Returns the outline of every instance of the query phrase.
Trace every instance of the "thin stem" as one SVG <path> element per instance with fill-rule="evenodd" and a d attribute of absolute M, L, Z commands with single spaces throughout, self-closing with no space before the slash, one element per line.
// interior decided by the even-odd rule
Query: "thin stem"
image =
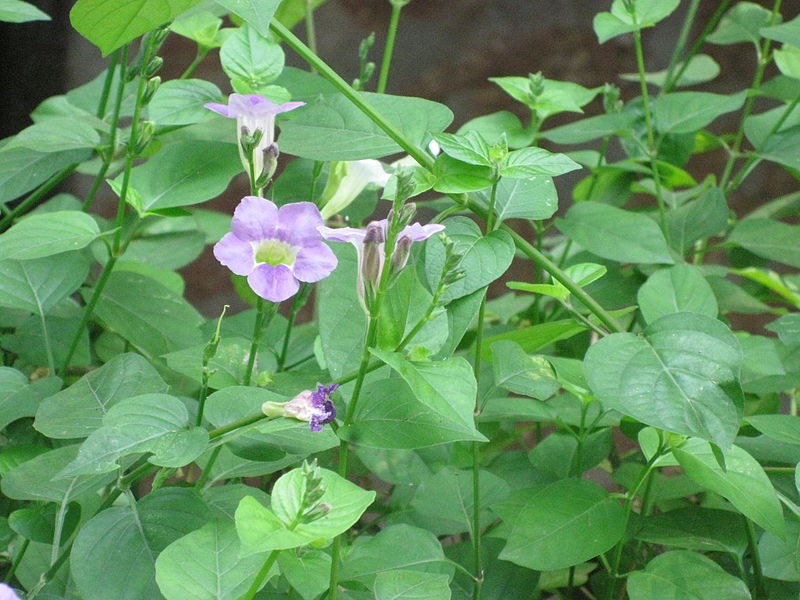
<path fill-rule="evenodd" d="M 281 350 L 277 364 L 278 371 L 283 370 L 288 351 L 291 335 L 297 314 L 304 305 L 307 298 L 310 292 L 311 287 L 307 284 L 303 283 L 299 292 L 293 299 L 289 316 L 284 336 Z"/>
<path fill-rule="evenodd" d="M 752 563 L 755 592 L 754 600 L 767 600 L 768 596 L 766 590 L 761 560 L 754 527 L 752 521 L 743 515 L 741 516 L 744 521 Z"/>
<path fill-rule="evenodd" d="M 318 53 L 314 15 L 314 4 L 313 0 L 305 0 L 305 13 L 306 35 L 309 47 L 314 54 Z"/>
<path fill-rule="evenodd" d="M 4 575 L 4 581 L 9 582 L 13 580 L 15 573 L 29 546 L 30 540 L 26 538 L 23 538 L 19 551 L 13 556 L 11 565 L 8 572 Z"/>
<path fill-rule="evenodd" d="M 387 38 L 381 65 L 377 87 L 377 93 L 384 93 L 387 85 L 389 72 L 393 54 L 394 47 L 399 21 L 401 11 L 404 6 L 400 3 L 392 2 L 392 10 L 389 24 L 387 32 Z"/>
<path fill-rule="evenodd" d="M 269 555 L 247 592 L 241 597 L 241 600 L 252 600 L 252 599 L 267 579 L 269 572 L 277 559 L 279 552 L 278 550 L 273 550 Z"/>
<path fill-rule="evenodd" d="M 6 214 L 0 221 L 0 231 L 18 216 L 26 212 L 29 207 L 33 206 L 43 197 L 66 178 L 73 173 L 80 163 L 75 163 L 66 167 L 54 175 Z"/>
<path fill-rule="evenodd" d="M 672 77 L 675 69 L 680 60 L 687 42 L 694 20 L 700 4 L 700 0 L 691 0 L 689 7 L 687 10 L 681 30 L 668 66 L 665 78 L 665 87 L 672 81 Z"/>
<path fill-rule="evenodd" d="M 268 325 L 277 310 L 277 303 L 269 302 L 259 296 L 256 309 L 256 315 L 250 350 L 242 385 L 249 386 L 250 384 L 258 350 L 263 334 L 264 330 Z"/>
<path fill-rule="evenodd" d="M 96 114 L 97 118 L 102 119 L 104 118 L 108 99 L 110 94 L 110 90 L 116 65 L 120 55 L 121 50 L 117 49 L 112 53 L 100 97 Z"/>
<path fill-rule="evenodd" d="M 205 58 L 209 52 L 210 48 L 206 47 L 198 46 L 197 52 L 195 57 L 192 61 L 187 67 L 185 71 L 180 75 L 179 79 L 185 79 L 189 78 Z"/>

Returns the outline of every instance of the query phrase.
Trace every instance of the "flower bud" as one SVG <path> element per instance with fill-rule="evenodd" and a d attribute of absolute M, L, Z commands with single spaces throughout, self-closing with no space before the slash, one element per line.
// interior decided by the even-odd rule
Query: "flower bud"
<path fill-rule="evenodd" d="M 529 94 L 531 101 L 535 102 L 544 91 L 544 78 L 541 71 L 534 74 L 529 74 Z"/>
<path fill-rule="evenodd" d="M 603 90 L 603 102 L 605 113 L 617 113 L 621 111 L 623 104 L 620 99 L 620 88 L 613 84 L 605 83 Z"/>
<path fill-rule="evenodd" d="M 410 248 L 413 242 L 410 236 L 401 236 L 396 243 L 391 259 L 392 272 L 395 273 L 399 272 L 406 265 L 410 252 Z"/>
<path fill-rule="evenodd" d="M 152 99 L 155 93 L 159 87 L 161 83 L 161 79 L 158 75 L 148 80 L 142 98 L 142 105 L 147 105 Z"/>
<path fill-rule="evenodd" d="M 380 224 L 373 222 L 368 227 L 364 238 L 363 249 L 362 276 L 365 288 L 368 295 L 378 287 L 381 275 L 383 259 L 383 245 L 385 242 L 383 229 Z"/>
<path fill-rule="evenodd" d="M 150 143 L 152 141 L 155 131 L 155 122 L 148 120 L 144 120 L 140 122 L 140 127 L 137 133 L 135 141 L 134 151 L 136 155 L 141 155 Z"/>
<path fill-rule="evenodd" d="M 277 160 L 279 156 L 279 149 L 277 143 L 272 143 L 263 150 L 263 165 L 261 174 L 258 176 L 257 187 L 262 188 L 266 187 L 267 183 L 272 179 L 277 167 Z"/>
<path fill-rule="evenodd" d="M 240 147 L 245 156 L 249 156 L 258 145 L 262 138 L 264 132 L 260 129 L 256 129 L 252 133 L 247 127 L 243 126 L 240 129 L 240 134 L 239 139 Z"/>
<path fill-rule="evenodd" d="M 145 78 L 149 78 L 154 76 L 161 68 L 163 66 L 164 60 L 161 56 L 153 56 L 147 66 L 144 70 L 143 74 Z"/>

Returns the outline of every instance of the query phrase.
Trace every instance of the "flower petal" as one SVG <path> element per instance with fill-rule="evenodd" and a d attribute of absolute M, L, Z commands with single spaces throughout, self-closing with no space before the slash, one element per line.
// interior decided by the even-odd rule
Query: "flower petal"
<path fill-rule="evenodd" d="M 295 246 L 302 246 L 319 242 L 321 234 L 317 229 L 323 222 L 320 212 L 316 205 L 310 202 L 296 202 L 279 207 L 277 219 L 278 223 L 278 237 L 283 240 Z"/>
<path fill-rule="evenodd" d="M 331 241 L 348 242 L 358 246 L 362 245 L 367 230 L 347 227 L 339 228 L 333 228 L 325 226 L 321 226 L 316 228 L 324 239 Z"/>
<path fill-rule="evenodd" d="M 247 241 L 257 241 L 276 237 L 278 222 L 278 209 L 274 203 L 266 199 L 255 196 L 245 196 L 235 210 L 232 222 L 232 231 L 239 239 Z"/>
<path fill-rule="evenodd" d="M 293 269 L 295 277 L 301 281 L 310 283 L 319 281 L 325 278 L 336 268 L 338 261 L 336 257 L 329 247 L 320 241 L 312 245 L 307 245 L 298 252 Z"/>
<path fill-rule="evenodd" d="M 438 224 L 428 224 L 423 226 L 418 223 L 407 226 L 398 236 L 398 238 L 406 236 L 410 237 L 414 241 L 421 241 L 426 239 L 439 232 L 444 230 L 445 226 Z"/>
<path fill-rule="evenodd" d="M 255 267 L 254 252 L 253 247 L 249 242 L 241 240 L 233 233 L 227 233 L 213 248 L 214 255 L 221 264 L 227 267 L 237 275 L 249 275 Z"/>
<path fill-rule="evenodd" d="M 235 118 L 236 115 L 232 113 L 229 106 L 224 104 L 216 103 L 205 103 L 204 107 L 217 113 L 223 116 L 230 118 Z"/>
<path fill-rule="evenodd" d="M 280 302 L 294 295 L 299 289 L 299 282 L 294 276 L 290 268 L 285 265 L 272 266 L 265 263 L 258 265 L 256 269 L 251 272 L 248 277 L 248 284 L 255 293 L 261 297 L 274 302 Z"/>

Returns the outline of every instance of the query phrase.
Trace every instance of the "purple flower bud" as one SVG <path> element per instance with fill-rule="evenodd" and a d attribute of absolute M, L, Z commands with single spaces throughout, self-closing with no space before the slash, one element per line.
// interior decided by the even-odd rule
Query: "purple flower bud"
<path fill-rule="evenodd" d="M 308 422 L 312 432 L 322 432 L 322 426 L 334 420 L 336 416 L 336 409 L 329 396 L 340 386 L 336 384 L 325 386 L 319 384 L 316 392 L 305 390 L 296 395 L 293 399 L 286 403 L 266 402 L 262 405 L 262 412 L 268 417 L 286 417 Z"/>
<path fill-rule="evenodd" d="M 410 253 L 410 248 L 413 242 L 410 236 L 404 235 L 398 239 L 393 253 L 391 258 L 392 272 L 395 273 L 399 272 L 406 264 Z"/>

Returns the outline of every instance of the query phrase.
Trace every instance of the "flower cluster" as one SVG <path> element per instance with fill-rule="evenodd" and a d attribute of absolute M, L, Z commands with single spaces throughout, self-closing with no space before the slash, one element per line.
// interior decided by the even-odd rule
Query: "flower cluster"
<path fill-rule="evenodd" d="M 213 248 L 215 257 L 237 275 L 246 276 L 250 287 L 259 296 L 273 302 L 280 302 L 294 295 L 299 290 L 299 282 L 316 282 L 328 276 L 337 265 L 337 259 L 328 246 L 323 243 L 318 229 L 323 223 L 319 210 L 313 203 L 303 202 L 288 204 L 278 208 L 272 201 L 256 196 L 246 196 L 235 209 L 232 221 L 232 231 L 224 236 Z"/>
<path fill-rule="evenodd" d="M 301 392 L 288 402 L 282 403 L 267 401 L 262 406 L 262 412 L 267 416 L 272 418 L 281 417 L 291 418 L 308 422 L 312 432 L 322 432 L 322 426 L 333 421 L 336 416 L 336 409 L 329 396 L 340 386 L 336 384 L 325 386 L 318 384 L 316 391 L 305 390 Z"/>

